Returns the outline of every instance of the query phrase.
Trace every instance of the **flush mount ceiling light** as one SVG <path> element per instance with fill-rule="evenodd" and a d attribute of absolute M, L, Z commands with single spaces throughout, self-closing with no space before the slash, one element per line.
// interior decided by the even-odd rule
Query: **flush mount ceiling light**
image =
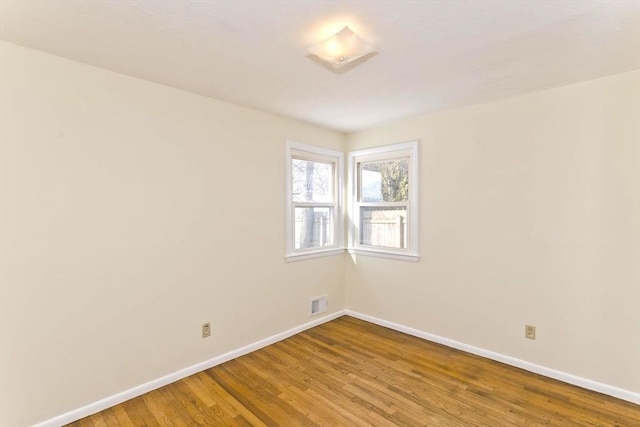
<path fill-rule="evenodd" d="M 377 51 L 374 47 L 368 44 L 358 37 L 352 30 L 345 26 L 344 28 L 334 35 L 321 43 L 311 47 L 307 51 L 328 63 L 335 68 L 340 68 L 349 63 L 368 54 Z"/>

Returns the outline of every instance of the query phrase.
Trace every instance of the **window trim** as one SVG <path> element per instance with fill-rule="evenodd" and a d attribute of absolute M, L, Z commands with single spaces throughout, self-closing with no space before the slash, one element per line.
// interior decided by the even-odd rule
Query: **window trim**
<path fill-rule="evenodd" d="M 344 153 L 324 148 L 290 141 L 286 143 L 286 171 L 285 175 L 286 183 L 286 221 L 285 228 L 286 244 L 285 261 L 290 262 L 341 254 L 345 252 L 344 243 L 343 187 L 344 165 Z M 295 236 L 294 227 L 294 216 L 293 211 L 296 205 L 292 199 L 292 158 L 299 158 L 310 161 L 325 162 L 335 162 L 334 179 L 334 202 L 318 203 L 333 208 L 333 245 L 316 248 L 302 249 L 295 249 L 294 240 Z"/>
<path fill-rule="evenodd" d="M 419 184 L 418 155 L 418 141 L 412 141 L 388 145 L 353 151 L 348 153 L 348 176 L 349 242 L 348 251 L 352 254 L 395 259 L 415 262 L 419 260 L 418 247 L 418 188 Z M 358 202 L 359 183 L 358 168 L 358 163 L 363 162 L 387 160 L 401 158 L 409 157 L 409 190 L 408 201 L 400 203 L 407 206 L 407 248 L 405 249 L 365 245 L 360 245 L 360 207 L 369 205 L 369 202 Z"/>

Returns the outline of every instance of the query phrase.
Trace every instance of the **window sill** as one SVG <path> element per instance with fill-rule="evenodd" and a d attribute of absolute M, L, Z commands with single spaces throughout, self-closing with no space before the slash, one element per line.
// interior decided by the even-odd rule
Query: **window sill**
<path fill-rule="evenodd" d="M 312 252 L 289 254 L 285 257 L 286 262 L 295 262 L 310 259 L 331 256 L 343 254 L 345 250 L 344 248 L 333 248 L 326 250 L 321 250 Z"/>
<path fill-rule="evenodd" d="M 374 257 L 391 259 L 403 261 L 414 262 L 418 262 L 420 258 L 418 255 L 410 254 L 405 254 L 393 252 L 381 251 L 377 250 L 359 249 L 349 248 L 348 250 L 349 254 L 353 255 L 368 256 Z"/>

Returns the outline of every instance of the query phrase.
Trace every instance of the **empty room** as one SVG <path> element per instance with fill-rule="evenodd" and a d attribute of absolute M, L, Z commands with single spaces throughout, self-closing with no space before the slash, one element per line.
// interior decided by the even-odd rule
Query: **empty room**
<path fill-rule="evenodd" d="M 0 427 L 207 426 L 640 426 L 640 1 L 480 0 L 476 1 L 148 0 L 0 0 Z"/>

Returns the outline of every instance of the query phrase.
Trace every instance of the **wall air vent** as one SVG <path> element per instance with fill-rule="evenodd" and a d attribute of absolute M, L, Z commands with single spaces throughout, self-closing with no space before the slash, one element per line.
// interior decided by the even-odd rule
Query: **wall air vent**
<path fill-rule="evenodd" d="M 326 312 L 328 308 L 328 298 L 325 294 L 325 296 L 316 297 L 311 299 L 311 315 L 313 315 Z"/>

